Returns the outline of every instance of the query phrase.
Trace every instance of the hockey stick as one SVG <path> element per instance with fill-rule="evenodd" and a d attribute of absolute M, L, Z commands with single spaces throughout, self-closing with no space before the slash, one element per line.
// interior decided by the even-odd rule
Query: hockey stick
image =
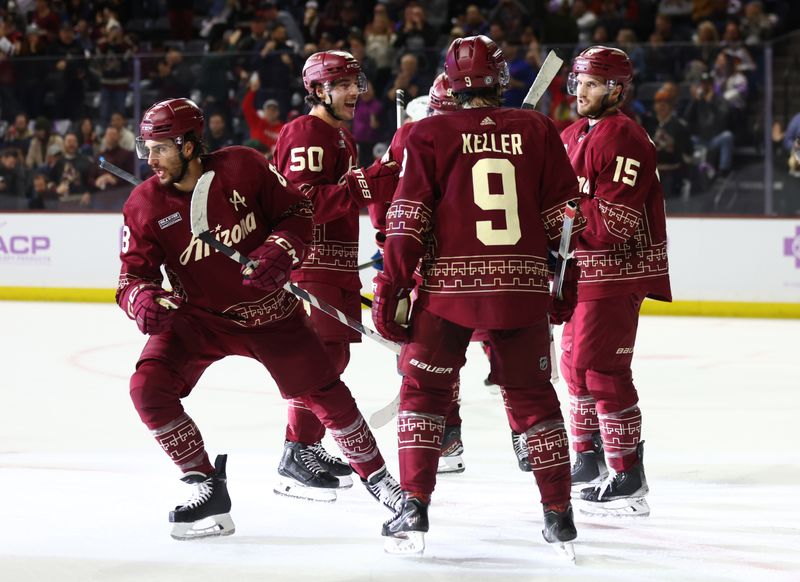
<path fill-rule="evenodd" d="M 552 49 L 547 55 L 523 102 L 521 109 L 534 109 L 560 70 L 564 62 Z"/>
<path fill-rule="evenodd" d="M 215 174 L 212 170 L 206 172 L 201 175 L 193 191 L 190 206 L 190 220 L 192 233 L 200 240 L 237 262 L 246 267 L 245 274 L 252 271 L 259 263 L 250 259 L 217 239 L 212 233 L 208 225 L 207 203 L 210 186 Z M 306 301 L 316 308 L 345 325 L 389 349 L 399 354 L 401 346 L 384 338 L 377 332 L 359 322 L 332 306 L 293 284 L 289 281 L 283 288 L 294 295 Z"/>
<path fill-rule="evenodd" d="M 398 130 L 403 124 L 405 113 L 405 94 L 403 89 L 397 89 L 395 98 L 396 104 L 396 126 Z"/>
<path fill-rule="evenodd" d="M 564 212 L 564 217 L 561 237 L 559 247 L 553 282 L 553 294 L 558 300 L 563 299 L 562 295 L 563 279 L 567 261 L 574 255 L 569 249 L 572 233 L 574 221 L 577 209 L 577 203 L 571 200 L 567 202 Z"/>
<path fill-rule="evenodd" d="M 563 61 L 552 49 L 545 59 L 522 104 L 522 109 L 534 109 L 540 99 L 561 69 Z M 396 416 L 400 402 L 400 392 L 390 403 L 375 412 L 370 416 L 369 423 L 373 428 L 379 428 L 387 424 Z M 552 370 L 551 375 L 551 381 L 558 382 L 558 373 L 555 364 L 556 355 L 553 334 L 553 326 L 550 324 L 550 354 Z M 398 121 L 400 118 L 400 106 L 399 101 L 397 105 L 398 113 Z"/>

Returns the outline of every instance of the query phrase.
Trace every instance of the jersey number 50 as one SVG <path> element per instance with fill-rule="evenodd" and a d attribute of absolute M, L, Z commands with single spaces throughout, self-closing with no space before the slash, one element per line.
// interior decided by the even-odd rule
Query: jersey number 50
<path fill-rule="evenodd" d="M 297 172 L 305 170 L 307 166 L 310 171 L 318 172 L 322 171 L 323 148 L 319 146 L 312 146 L 307 148 L 302 147 L 291 148 L 290 152 L 292 164 L 289 166 L 289 170 Z"/>
<path fill-rule="evenodd" d="M 486 246 L 514 245 L 521 239 L 521 233 L 518 212 L 518 201 L 515 174 L 515 169 L 510 160 L 499 158 L 486 158 L 478 161 L 472 166 L 472 175 L 474 198 L 475 204 L 483 210 L 502 210 L 505 214 L 505 228 L 494 228 L 491 220 L 482 220 L 476 221 L 476 236 Z M 501 179 L 502 191 L 495 193 L 490 192 L 489 174 L 499 175 Z"/>

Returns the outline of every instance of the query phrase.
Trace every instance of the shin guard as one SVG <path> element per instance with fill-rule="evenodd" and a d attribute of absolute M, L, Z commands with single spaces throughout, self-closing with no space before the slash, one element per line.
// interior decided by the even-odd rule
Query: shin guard
<path fill-rule="evenodd" d="M 641 412 L 637 404 L 618 412 L 598 414 L 599 423 L 606 459 L 611 468 L 618 472 L 627 470 L 638 462 L 637 447 L 641 439 L 641 427 L 642 421 Z"/>
<path fill-rule="evenodd" d="M 569 501 L 571 484 L 569 448 L 567 434 L 562 420 L 551 420 L 535 425 L 526 431 L 529 461 L 541 495 L 542 504 L 565 503 Z"/>

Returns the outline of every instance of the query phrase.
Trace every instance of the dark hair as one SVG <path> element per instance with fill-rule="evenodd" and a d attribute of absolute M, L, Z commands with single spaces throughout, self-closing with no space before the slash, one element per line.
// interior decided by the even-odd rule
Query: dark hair
<path fill-rule="evenodd" d="M 502 95 L 504 88 L 498 85 L 498 86 L 478 88 L 472 90 L 453 93 L 453 95 L 460 108 L 464 107 L 473 97 L 479 97 L 490 102 L 494 102 L 496 106 L 500 106 L 503 101 Z"/>

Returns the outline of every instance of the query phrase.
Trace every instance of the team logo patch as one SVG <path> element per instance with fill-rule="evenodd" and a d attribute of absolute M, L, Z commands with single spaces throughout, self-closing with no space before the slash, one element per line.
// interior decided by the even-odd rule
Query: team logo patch
<path fill-rule="evenodd" d="M 241 204 L 246 209 L 247 205 L 244 198 L 239 194 L 237 190 L 233 190 L 233 197 L 229 198 L 229 202 L 231 202 L 234 206 L 234 210 L 238 212 L 239 208 L 238 205 Z"/>
<path fill-rule="evenodd" d="M 549 358 L 548 356 L 541 356 L 539 360 L 539 367 L 542 372 L 548 368 Z"/>
<path fill-rule="evenodd" d="M 158 224 L 161 229 L 164 229 L 168 227 L 181 221 L 182 218 L 179 212 L 175 212 L 175 213 L 162 219 L 158 220 Z"/>

